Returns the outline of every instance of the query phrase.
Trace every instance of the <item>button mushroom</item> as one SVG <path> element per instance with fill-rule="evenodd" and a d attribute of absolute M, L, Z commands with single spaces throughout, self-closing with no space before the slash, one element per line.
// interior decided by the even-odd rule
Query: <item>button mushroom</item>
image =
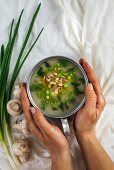
<path fill-rule="evenodd" d="M 19 156 L 19 158 L 22 163 L 28 161 L 28 160 L 30 156 L 30 142 L 29 144 L 28 140 L 24 139 L 20 139 L 18 140 L 13 144 L 12 149 L 13 153 L 18 156 Z"/>
<path fill-rule="evenodd" d="M 18 99 L 14 99 L 10 100 L 7 104 L 7 110 L 10 115 L 15 116 L 20 115 L 22 112 L 22 108 L 21 101 Z"/>
<path fill-rule="evenodd" d="M 20 83 L 16 85 L 15 84 L 13 94 L 13 98 L 18 99 L 22 98 L 21 97 L 21 83 Z"/>
<path fill-rule="evenodd" d="M 20 159 L 21 163 L 24 163 L 28 161 L 29 159 L 29 155 L 27 154 L 25 155 L 23 155 L 19 156 L 19 161 Z"/>
<path fill-rule="evenodd" d="M 25 135 L 29 135 L 30 134 L 28 128 L 28 127 L 26 119 L 24 119 L 20 121 L 17 120 L 15 123 L 15 125 L 14 123 L 12 127 L 15 129 L 18 129 L 19 130 Z"/>

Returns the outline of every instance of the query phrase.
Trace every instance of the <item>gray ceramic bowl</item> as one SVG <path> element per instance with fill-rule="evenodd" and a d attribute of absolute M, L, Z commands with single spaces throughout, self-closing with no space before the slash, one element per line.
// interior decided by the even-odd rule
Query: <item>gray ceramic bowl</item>
<path fill-rule="evenodd" d="M 78 67 L 81 72 L 83 75 L 85 80 L 85 84 L 88 84 L 88 79 L 86 74 L 81 65 L 66 57 L 60 56 L 51 56 L 53 57 L 49 57 L 41 61 L 37 64 L 36 65 L 31 72 L 28 79 L 27 84 L 27 90 L 28 96 L 32 105 L 35 107 L 38 107 L 34 101 L 31 94 L 30 89 L 30 81 L 32 76 L 34 72 L 40 65 L 46 61 L 49 61 L 51 59 L 55 59 L 53 58 L 59 59 L 57 58 L 62 59 L 60 58 L 65 59 L 66 59 L 71 63 L 72 63 L 77 67 Z M 74 109 L 71 113 L 68 113 L 68 114 L 64 116 L 65 115 L 61 116 L 58 116 L 54 117 L 55 118 L 64 118 L 70 116 L 78 111 L 83 105 L 85 101 L 85 96 L 77 107 L 76 105 L 75 111 Z M 43 111 L 44 115 L 49 116 L 47 117 L 51 117 L 54 118 L 51 116 L 50 115 L 50 114 L 45 112 L 44 110 L 42 110 L 39 108 L 42 112 Z"/>
<path fill-rule="evenodd" d="M 36 65 L 31 72 L 28 79 L 27 84 L 27 91 L 29 99 L 31 103 L 34 107 L 38 107 L 34 101 L 31 94 L 30 89 L 30 84 L 31 78 L 34 72 L 39 66 L 45 62 L 50 60 L 53 59 L 63 59 L 67 60 L 71 63 L 77 67 L 75 68 L 78 68 L 81 72 L 85 80 L 85 85 L 89 84 L 88 83 L 88 79 L 86 74 L 84 70 L 81 65 L 66 57 L 60 56 L 51 56 L 53 57 L 49 57 L 43 60 L 36 64 Z M 64 121 L 67 121 L 62 119 L 64 119 L 72 115 L 78 111 L 83 105 L 85 102 L 85 94 L 83 98 L 78 105 L 76 105 L 75 109 L 72 111 L 66 114 L 61 115 L 63 116 L 58 115 L 60 116 L 55 115 L 57 116 L 53 116 L 43 110 L 42 111 L 40 107 L 39 110 L 41 110 L 45 116 L 47 116 L 53 118 L 59 118 Z"/>

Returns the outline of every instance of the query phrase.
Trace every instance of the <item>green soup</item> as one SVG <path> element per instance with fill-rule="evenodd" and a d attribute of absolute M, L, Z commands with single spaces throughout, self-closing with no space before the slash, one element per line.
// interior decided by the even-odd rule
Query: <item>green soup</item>
<path fill-rule="evenodd" d="M 36 105 L 42 110 L 49 115 L 54 117 L 59 116 L 66 115 L 70 112 L 71 112 L 78 107 L 82 100 L 83 100 L 84 96 L 85 80 L 83 75 L 79 68 L 69 60 L 65 59 L 53 58 L 51 58 L 40 64 L 34 71 L 31 78 L 30 83 L 30 89 L 31 95 Z"/>

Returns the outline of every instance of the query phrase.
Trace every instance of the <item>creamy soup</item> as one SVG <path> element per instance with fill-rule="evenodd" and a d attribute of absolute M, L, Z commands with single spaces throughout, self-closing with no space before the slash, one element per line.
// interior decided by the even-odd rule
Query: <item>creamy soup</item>
<path fill-rule="evenodd" d="M 82 100 L 83 100 L 84 96 L 85 80 L 83 75 L 79 68 L 72 62 L 71 61 L 64 58 L 51 58 L 40 64 L 34 71 L 31 78 L 30 83 L 30 89 L 31 95 L 36 105 L 42 110 L 49 115 L 54 117 L 66 115 L 71 112 L 78 107 Z"/>

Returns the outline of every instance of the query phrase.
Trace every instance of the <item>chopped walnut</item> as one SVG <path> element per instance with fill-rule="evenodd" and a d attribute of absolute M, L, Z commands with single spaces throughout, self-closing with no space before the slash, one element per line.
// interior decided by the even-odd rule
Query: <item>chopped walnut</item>
<path fill-rule="evenodd" d="M 46 77 L 45 81 L 46 79 L 46 82 L 50 82 L 51 80 L 51 79 Z"/>
<path fill-rule="evenodd" d="M 55 76 L 57 76 L 57 73 L 55 72 L 52 74 Z"/>
<path fill-rule="evenodd" d="M 56 82 L 50 82 L 51 85 L 56 85 Z"/>
<path fill-rule="evenodd" d="M 57 94 L 58 96 L 59 91 L 57 87 L 54 92 L 56 96 Z"/>

